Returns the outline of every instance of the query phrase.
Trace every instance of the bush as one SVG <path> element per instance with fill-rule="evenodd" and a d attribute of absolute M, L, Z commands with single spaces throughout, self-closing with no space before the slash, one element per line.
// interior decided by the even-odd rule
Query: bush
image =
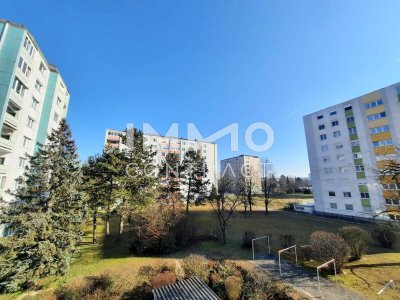
<path fill-rule="evenodd" d="M 290 247 L 294 245 L 295 240 L 293 235 L 280 235 L 280 240 L 281 246 L 282 248 L 286 248 Z"/>
<path fill-rule="evenodd" d="M 209 268 L 208 261 L 204 256 L 196 255 L 191 254 L 183 260 L 183 269 L 185 273 L 185 278 L 198 277 L 205 282 L 209 281 L 208 280 L 209 272 Z"/>
<path fill-rule="evenodd" d="M 165 271 L 154 276 L 151 280 L 151 286 L 154 288 L 159 288 L 165 285 L 167 285 L 175 283 L 177 280 L 177 278 L 174 272 L 172 271 Z"/>
<path fill-rule="evenodd" d="M 252 240 L 256 238 L 256 236 L 254 232 L 249 231 L 245 231 L 243 235 L 242 247 L 247 248 L 251 248 L 252 246 Z"/>
<path fill-rule="evenodd" d="M 345 263 L 348 261 L 350 255 L 350 251 L 349 247 L 344 239 L 337 235 L 333 233 L 321 231 L 317 231 L 312 233 L 310 239 L 310 243 L 312 247 L 313 254 L 313 258 L 322 262 L 328 261 L 334 258 L 335 260 L 337 271 L 340 272 Z"/>
<path fill-rule="evenodd" d="M 339 229 L 339 236 L 341 236 L 347 243 L 350 249 L 350 256 L 351 254 L 350 260 L 359 260 L 362 256 L 365 250 L 367 244 L 368 234 L 365 230 L 357 226 L 344 226 Z"/>
<path fill-rule="evenodd" d="M 301 245 L 299 251 L 300 249 L 300 254 L 303 260 L 308 261 L 312 259 L 312 246 L 310 245 Z"/>
<path fill-rule="evenodd" d="M 380 226 L 375 228 L 374 228 L 372 232 L 372 238 L 379 243 L 380 243 L 382 247 L 387 248 L 392 248 L 393 246 L 396 241 L 396 235 L 394 232 L 390 227 L 386 226 Z"/>
<path fill-rule="evenodd" d="M 143 283 L 140 285 L 136 286 L 133 290 L 126 292 L 123 294 L 121 299 L 126 300 L 153 300 L 152 287 L 147 283 Z"/>
<path fill-rule="evenodd" d="M 230 276 L 225 279 L 224 284 L 226 294 L 229 300 L 239 300 L 241 295 L 243 281 L 241 277 L 235 276 Z"/>
<path fill-rule="evenodd" d="M 113 283 L 112 279 L 107 275 L 102 275 L 98 276 L 91 276 L 85 278 L 85 285 L 78 287 L 73 287 L 66 285 L 60 287 L 55 291 L 55 295 L 57 300 L 68 300 L 87 299 L 85 298 L 92 299 L 97 298 L 101 294 L 103 298 L 109 298 L 111 295 L 111 291 Z"/>

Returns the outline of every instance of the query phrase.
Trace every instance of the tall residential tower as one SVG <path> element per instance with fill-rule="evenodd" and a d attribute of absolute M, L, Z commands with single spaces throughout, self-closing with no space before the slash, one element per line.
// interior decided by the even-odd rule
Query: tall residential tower
<path fill-rule="evenodd" d="M 0 124 L 1 128 L 0 145 L 0 197 L 7 200 L 11 197 L 6 191 L 15 189 L 17 183 L 16 179 L 23 174 L 27 161 L 26 154 L 32 155 L 37 148 L 37 143 L 45 144 L 47 135 L 53 130 L 57 128 L 61 118 L 66 116 L 70 96 L 66 86 L 56 67 L 48 63 L 31 33 L 23 26 L 0 19 Z"/>
<path fill-rule="evenodd" d="M 383 212 L 399 207 L 398 196 L 394 197 L 394 193 L 398 195 L 399 186 L 390 183 L 388 178 L 382 179 L 379 175 L 379 171 L 385 163 L 396 151 L 395 146 L 400 146 L 400 82 L 387 87 L 342 103 L 305 116 L 304 121 L 312 183 L 315 200 L 315 211 L 320 213 L 346 215 L 365 218 L 382 217 L 398 218 L 395 212 L 387 214 Z"/>

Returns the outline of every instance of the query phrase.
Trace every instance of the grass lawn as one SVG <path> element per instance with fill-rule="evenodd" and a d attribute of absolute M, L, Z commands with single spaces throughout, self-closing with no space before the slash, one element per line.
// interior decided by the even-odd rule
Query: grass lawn
<path fill-rule="evenodd" d="M 204 254 L 211 258 L 227 258 L 241 263 L 251 258 L 251 251 L 240 247 L 242 240 L 242 233 L 247 230 L 255 232 L 257 236 L 272 234 L 271 243 L 273 247 L 280 248 L 279 235 L 284 234 L 290 234 L 294 236 L 296 245 L 307 244 L 311 233 L 318 230 L 337 232 L 338 228 L 349 223 L 347 223 L 313 217 L 307 215 L 293 214 L 277 210 L 288 203 L 297 201 L 312 202 L 311 198 L 292 198 L 280 199 L 269 214 L 265 215 L 263 206 L 255 206 L 254 211 L 244 216 L 242 209 L 232 218 L 228 230 L 227 245 L 221 245 L 215 242 L 207 241 L 196 243 L 184 250 L 161 257 L 134 257 L 129 252 L 127 242 L 116 242 L 117 220 L 113 220 L 111 231 L 113 237 L 107 238 L 103 237 L 97 245 L 92 245 L 90 227 L 87 232 L 69 272 L 65 276 L 58 278 L 46 278 L 41 283 L 45 291 L 34 293 L 6 295 L 0 296 L 0 300 L 7 299 L 54 299 L 51 295 L 54 289 L 65 282 L 70 283 L 81 280 L 84 276 L 108 273 L 114 278 L 116 288 L 122 291 L 129 291 L 136 283 L 136 273 L 141 266 L 150 265 L 174 264 L 176 259 L 184 257 L 190 253 Z M 344 269 L 344 274 L 337 276 L 335 280 L 372 298 L 374 297 L 383 284 L 391 279 L 397 280 L 396 291 L 388 289 L 384 299 L 399 299 L 400 291 L 400 247 L 399 242 L 394 249 L 389 250 L 381 248 L 371 240 L 368 245 L 368 252 L 361 261 L 351 263 Z M 199 207 L 191 207 L 190 217 L 197 230 L 206 232 L 217 229 L 217 224 L 210 207 L 203 206 Z M 99 230 L 104 237 L 104 227 L 99 225 Z M 361 226 L 367 230 L 372 230 L 367 226 Z"/>

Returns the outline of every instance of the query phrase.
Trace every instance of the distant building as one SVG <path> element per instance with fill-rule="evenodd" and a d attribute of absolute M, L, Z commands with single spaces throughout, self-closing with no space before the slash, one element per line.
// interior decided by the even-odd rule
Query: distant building
<path fill-rule="evenodd" d="M 244 179 L 251 180 L 255 192 L 261 192 L 261 164 L 259 156 L 243 155 L 239 156 L 225 159 L 221 160 L 220 167 L 220 175 L 225 177 L 230 184 L 232 191 L 237 181 Z"/>
<path fill-rule="evenodd" d="M 399 186 L 394 183 L 387 177 L 381 181 L 378 177 L 379 171 L 387 160 L 396 153 L 395 146 L 400 146 L 400 82 L 379 90 L 313 113 L 304 117 L 304 122 L 315 205 L 315 212 L 370 218 L 376 216 L 383 217 L 382 212 L 399 208 Z M 400 217 L 394 213 L 389 213 L 389 217 L 393 219 Z"/>
<path fill-rule="evenodd" d="M 210 181 L 209 189 L 213 183 L 216 187 L 218 182 L 217 177 L 217 146 L 215 143 L 193 140 L 189 140 L 181 138 L 160 136 L 159 135 L 143 134 L 144 141 L 144 145 L 150 147 L 154 150 L 158 150 L 154 160 L 154 165 L 159 166 L 165 160 L 165 156 L 170 152 L 178 154 L 183 161 L 185 153 L 190 150 L 199 151 L 206 162 L 208 170 L 207 177 Z M 121 149 L 124 147 L 121 136 L 125 133 L 123 131 L 108 129 L 107 128 L 105 138 L 105 145 L 115 148 Z"/>

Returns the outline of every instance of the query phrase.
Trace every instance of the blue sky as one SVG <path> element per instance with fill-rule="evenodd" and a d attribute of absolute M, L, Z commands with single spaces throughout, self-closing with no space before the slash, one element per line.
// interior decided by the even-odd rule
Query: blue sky
<path fill-rule="evenodd" d="M 302 119 L 304 115 L 382 87 L 400 81 L 400 1 L 339 0 L 333 1 L 237 1 L 193 0 L 170 1 L 132 0 L 38 1 L 3 0 L 0 17 L 25 25 L 35 37 L 49 62 L 57 65 L 69 88 L 71 96 L 68 118 L 82 158 L 101 151 L 106 128 L 124 128 L 127 123 L 141 124 L 146 121 L 161 133 L 166 133 L 171 123 L 180 123 L 180 136 L 186 136 L 186 123 L 194 122 L 204 137 L 232 123 L 239 123 L 239 151 L 231 153 L 228 136 L 218 142 L 220 159 L 244 153 L 254 154 L 270 158 L 277 173 L 301 176 L 308 175 L 309 169 Z M 245 146 L 244 133 L 249 124 L 262 121 L 271 125 L 275 133 L 275 141 L 271 149 L 264 153 L 253 153 Z M 254 140 L 261 143 L 265 137 L 261 132 L 255 132 Z"/>

